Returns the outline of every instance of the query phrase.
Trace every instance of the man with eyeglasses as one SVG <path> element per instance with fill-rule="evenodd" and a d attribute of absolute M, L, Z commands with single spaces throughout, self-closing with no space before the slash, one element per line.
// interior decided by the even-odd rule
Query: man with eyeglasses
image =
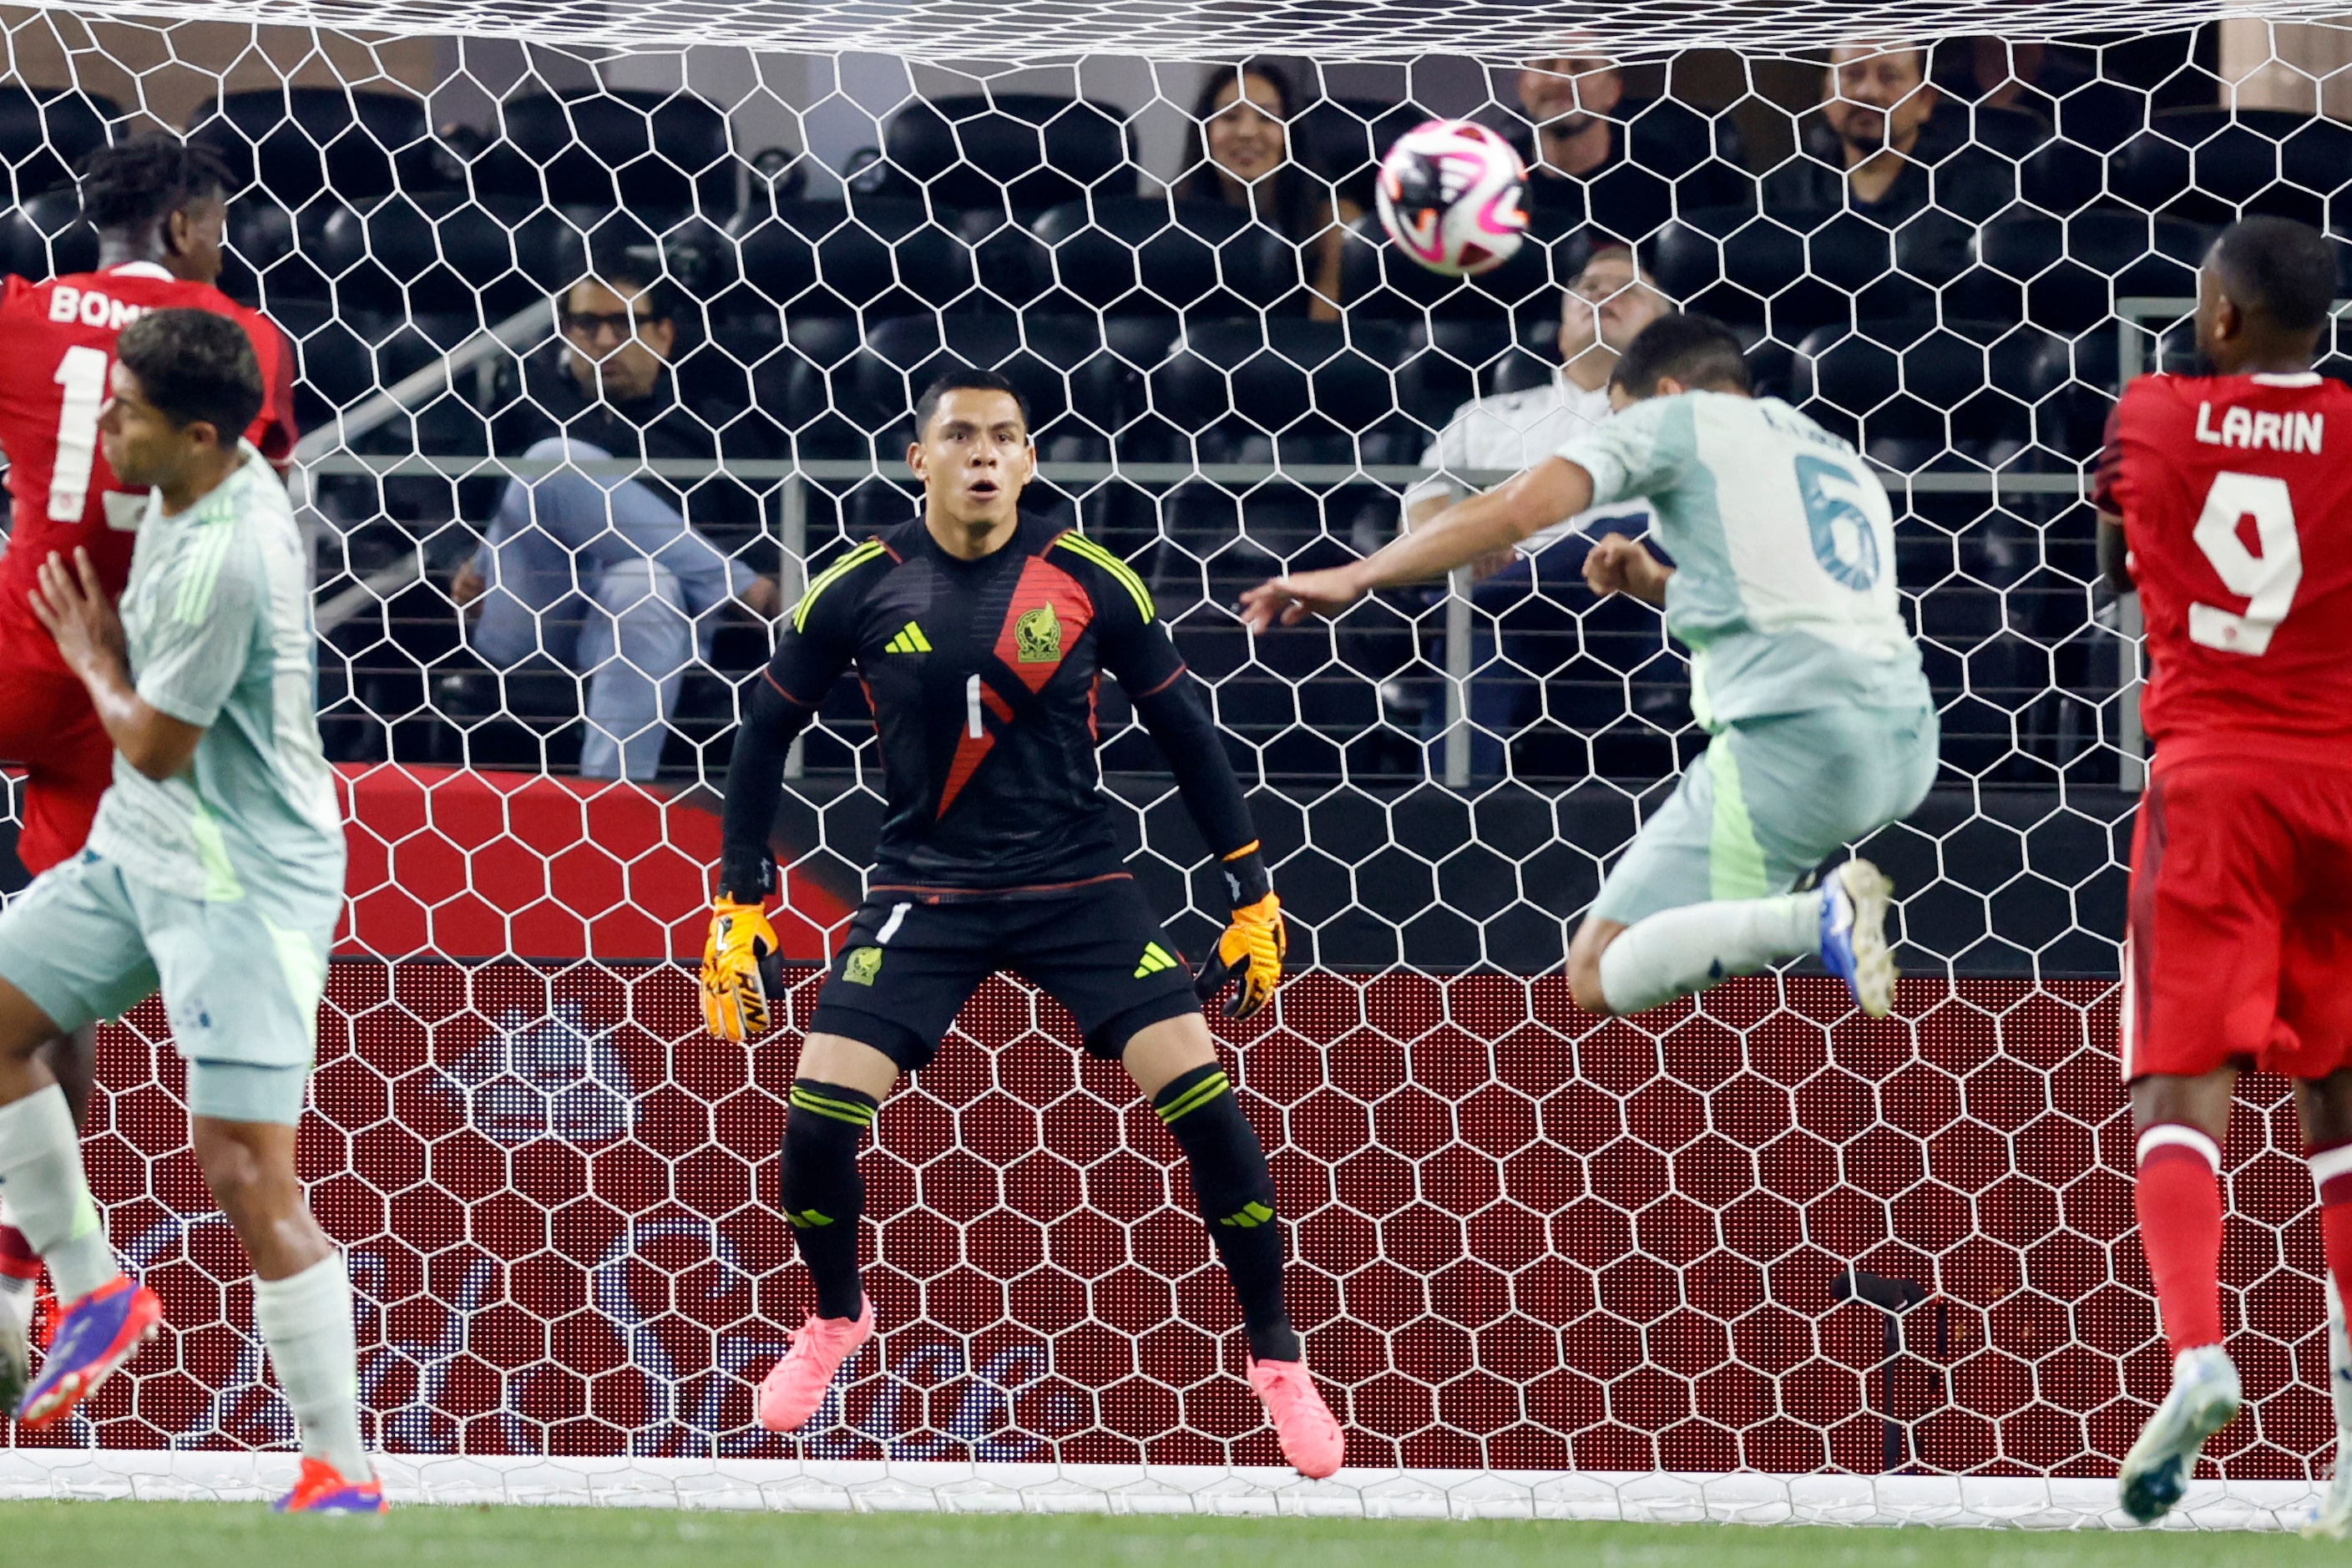
<path fill-rule="evenodd" d="M 700 480 L 594 471 L 614 460 L 715 459 L 730 410 L 692 406 L 681 398 L 672 365 L 679 334 L 656 269 L 634 259 L 605 262 L 559 300 L 560 342 L 531 361 L 492 429 L 501 456 L 562 467 L 509 479 L 481 549 L 454 575 L 449 593 L 470 622 L 468 642 L 478 656 L 506 671 L 544 657 L 586 679 L 580 772 L 587 778 L 650 780 L 656 774 L 685 669 L 709 656 L 719 613 L 731 602 L 763 618 L 774 611 L 778 584 L 713 544 L 702 529 L 750 531 L 758 524 L 758 498 L 719 472 Z"/>

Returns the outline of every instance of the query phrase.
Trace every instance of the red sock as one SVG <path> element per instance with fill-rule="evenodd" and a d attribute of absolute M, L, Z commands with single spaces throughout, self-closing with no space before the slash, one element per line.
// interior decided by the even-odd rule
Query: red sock
<path fill-rule="evenodd" d="M 0 1277 L 28 1280 L 37 1279 L 42 1272 L 42 1262 L 22 1232 L 14 1226 L 0 1223 Z"/>
<path fill-rule="evenodd" d="M 2352 1281 L 2352 1142 L 2311 1150 L 2309 1155 L 2321 1207 L 2324 1259 L 2328 1273 L 2340 1295 Z"/>
<path fill-rule="evenodd" d="M 2218 1171 L 2221 1151 L 2205 1133 L 2179 1123 L 2160 1123 L 2143 1130 L 2139 1136 L 2137 1210 L 2143 1247 L 2157 1289 L 2161 1318 L 2172 1353 L 2220 1342 L 2221 1337 L 2218 1275 L 2223 1225 Z"/>

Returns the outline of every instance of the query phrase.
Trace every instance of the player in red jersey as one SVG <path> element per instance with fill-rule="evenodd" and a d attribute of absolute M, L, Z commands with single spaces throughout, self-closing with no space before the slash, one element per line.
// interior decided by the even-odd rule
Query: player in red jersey
<path fill-rule="evenodd" d="M 2341 1287 L 2352 1275 L 2352 389 L 2313 372 L 2336 287 L 2332 247 L 2310 226 L 2258 216 L 2225 231 L 2200 270 L 2195 333 L 2213 375 L 2144 375 L 2126 389 L 2112 418 L 2096 488 L 2103 563 L 2118 589 L 2140 594 L 2151 670 L 2141 711 L 2155 753 L 2135 836 L 2125 948 L 2121 1057 L 2137 1132 L 2137 1218 L 2174 1363 L 2174 1384 L 2120 1468 L 2123 1507 L 2149 1521 L 2177 1503 L 2206 1437 L 2233 1418 L 2242 1402 L 2238 1375 L 2223 1350 L 2218 1278 L 2224 1220 L 2218 1173 L 2237 1073 L 2252 1066 L 2294 1077 L 2322 1215 L 2339 1456 L 2352 1455 L 2352 1350 L 2346 1344 Z M 2352 1523 L 2352 1464 L 2339 1457 L 2336 1480 L 2312 1529 L 2339 1538 Z"/>
<path fill-rule="evenodd" d="M 293 353 L 278 329 L 213 286 L 221 271 L 226 196 L 235 181 L 215 153 L 154 134 L 94 152 L 82 168 L 82 212 L 100 237 L 100 269 L 40 282 L 6 277 L 0 300 L 0 453 L 5 453 L 12 512 L 5 553 L 0 553 L 0 757 L 27 769 L 18 858 L 36 875 L 79 851 L 111 775 L 113 749 L 84 689 L 30 607 L 40 563 L 86 548 L 110 598 L 122 592 L 145 492 L 124 491 L 109 470 L 97 437 L 117 335 L 129 321 L 151 310 L 188 306 L 231 316 L 245 326 L 261 361 L 268 402 L 247 437 L 279 465 L 290 459 L 296 435 L 292 412 Z M 0 1224 L 0 1413 L 12 1409 L 28 1371 L 25 1325 L 38 1265 L 15 1228 Z M 42 1058 L 65 1089 L 79 1124 L 84 1118 L 92 1069 L 89 1034 L 53 1041 Z"/>

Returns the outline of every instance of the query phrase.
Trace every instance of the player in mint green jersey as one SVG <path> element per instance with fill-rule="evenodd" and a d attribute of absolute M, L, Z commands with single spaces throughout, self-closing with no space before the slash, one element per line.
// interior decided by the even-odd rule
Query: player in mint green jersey
<path fill-rule="evenodd" d="M 1358 563 L 1274 580 L 1244 595 L 1244 619 L 1255 632 L 1341 610 L 1370 590 L 1432 579 L 1594 506 L 1646 496 L 1672 568 L 1635 541 L 1612 536 L 1594 546 L 1583 571 L 1595 594 L 1628 593 L 1664 610 L 1668 629 L 1692 650 L 1693 709 L 1714 739 L 1608 876 L 1568 952 L 1569 976 L 1578 1003 L 1597 1012 L 1634 1013 L 1771 963 L 1817 952 L 1874 1017 L 1889 1012 L 1895 973 L 1885 931 L 1893 885 L 1867 860 L 1846 859 L 1810 891 L 1791 892 L 1824 858 L 1918 806 L 1937 769 L 1937 719 L 1895 589 L 1892 513 L 1885 490 L 1853 448 L 1780 400 L 1755 397 L 1737 336 L 1709 317 L 1676 313 L 1654 321 L 1622 352 L 1610 388 L 1618 414 L 1497 489 L 1463 502 Z"/>
<path fill-rule="evenodd" d="M 360 1436 L 352 1289 L 342 1256 L 310 1214 L 294 1160 L 329 948 L 341 902 L 345 854 L 336 799 L 317 730 L 310 571 L 284 486 L 263 456 L 239 437 L 263 405 L 262 374 L 249 338 L 231 319 L 174 308 L 144 313 L 119 335 L 99 430 L 107 462 L 127 489 L 151 489 L 118 616 L 85 550 L 43 563 L 32 608 L 86 689 L 116 750 L 113 775 L 81 854 L 44 872 L 0 917 L 0 1187 L 19 1226 L 48 1265 L 63 1310 L 46 1362 L 15 1412 L 27 1429 L 55 1425 L 96 1390 L 157 1328 L 161 1302 L 120 1269 L 87 1186 L 70 1111 L 37 1048 L 54 1036 L 123 1012 L 159 989 L 186 1070 L 192 1144 L 208 1184 L 256 1268 L 255 1317 L 302 1437 L 301 1478 L 279 1507 L 293 1511 L 382 1511 L 384 1499 Z"/>

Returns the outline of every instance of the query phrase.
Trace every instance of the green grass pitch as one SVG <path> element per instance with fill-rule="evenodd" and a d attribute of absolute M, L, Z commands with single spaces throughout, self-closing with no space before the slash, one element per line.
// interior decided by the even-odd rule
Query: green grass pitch
<path fill-rule="evenodd" d="M 278 1563 L 332 1568 L 461 1564 L 470 1568 L 2242 1568 L 2249 1563 L 2341 1563 L 2347 1549 L 2286 1536 L 2184 1532 L 2053 1532 L 1680 1525 L 1001 1516 L 751 1514 L 612 1509 L 413 1508 L 380 1520 L 279 1520 L 255 1505 L 88 1502 L 0 1504 L 0 1535 L 7 1563 L 40 1565 L 156 1563 L 161 1568 L 249 1568 Z"/>

